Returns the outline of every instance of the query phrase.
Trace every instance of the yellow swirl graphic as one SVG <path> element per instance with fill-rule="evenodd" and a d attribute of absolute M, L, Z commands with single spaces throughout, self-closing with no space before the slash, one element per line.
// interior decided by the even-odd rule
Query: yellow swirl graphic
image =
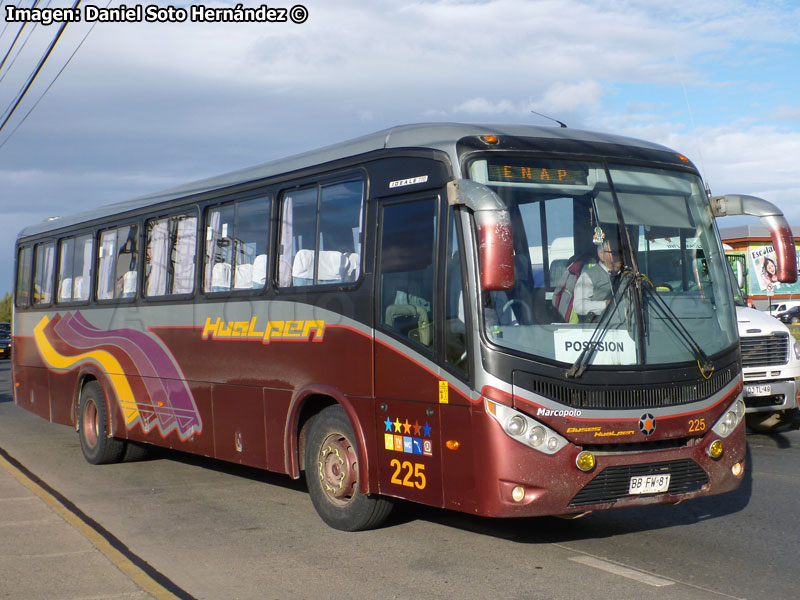
<path fill-rule="evenodd" d="M 119 401 L 127 427 L 130 426 L 140 415 L 131 388 L 120 364 L 109 352 L 102 350 L 95 350 L 74 356 L 65 356 L 58 352 L 52 345 L 43 331 L 51 320 L 45 315 L 34 329 L 34 336 L 38 351 L 45 362 L 52 370 L 67 371 L 84 362 L 92 362 L 101 368 L 105 373 Z"/>

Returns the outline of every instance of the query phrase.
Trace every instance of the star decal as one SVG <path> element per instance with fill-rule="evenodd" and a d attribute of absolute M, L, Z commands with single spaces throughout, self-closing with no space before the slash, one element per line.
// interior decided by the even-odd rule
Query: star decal
<path fill-rule="evenodd" d="M 393 424 L 396 433 L 400 433 L 401 429 L 401 423 L 398 418 L 397 417 Z"/>
<path fill-rule="evenodd" d="M 408 419 L 407 418 L 403 424 L 404 432 L 406 434 L 410 434 L 411 427 L 412 427 L 410 423 L 409 424 Z"/>
<path fill-rule="evenodd" d="M 423 427 L 422 425 L 423 432 L 425 437 L 430 437 L 431 432 L 431 428 L 428 423 L 427 421 Z"/>
<path fill-rule="evenodd" d="M 387 417 L 387 419 L 384 423 L 386 428 L 385 432 L 391 432 L 392 428 L 392 424 L 391 420 Z"/>
<path fill-rule="evenodd" d="M 423 427 L 419 425 L 418 421 L 415 421 L 414 426 L 413 424 L 414 434 L 412 435 L 419 436 L 420 432 L 422 428 Z"/>

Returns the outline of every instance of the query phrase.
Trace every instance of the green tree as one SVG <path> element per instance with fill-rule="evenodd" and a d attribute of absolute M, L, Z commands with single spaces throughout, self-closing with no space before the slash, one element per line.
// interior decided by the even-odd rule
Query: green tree
<path fill-rule="evenodd" d="M 7 292 L 0 301 L 0 322 L 11 322 L 12 316 L 12 296 L 10 292 Z"/>

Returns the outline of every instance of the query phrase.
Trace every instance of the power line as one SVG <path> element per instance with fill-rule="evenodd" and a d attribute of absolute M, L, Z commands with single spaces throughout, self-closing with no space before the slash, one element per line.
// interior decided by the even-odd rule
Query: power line
<path fill-rule="evenodd" d="M 21 54 L 28 41 L 29 41 L 36 29 L 39 24 L 37 21 L 33 26 L 25 39 L 16 54 L 8 65 L 7 69 L 5 71 L 0 77 L 0 82 L 4 81 L 3 80 L 10 71 L 18 58 Z M 44 7 L 45 8 L 49 7 L 51 0 L 48 0 Z M 2 65 L 0 65 L 0 71 L 2 71 Z"/>
<path fill-rule="evenodd" d="M 6 60 L 12 51 L 24 29 L 28 22 L 23 21 L 17 33 L 8 50 L 0 63 L 0 68 L 1 70 Z M 34 0 L 32 8 L 35 8 L 38 4 L 40 0 Z"/>
<path fill-rule="evenodd" d="M 48 86 L 20 121 L 0 145 L 0 149 L 5 145 L 38 105 L 66 68 L 88 37 L 94 28 L 97 22 L 95 21 L 81 40 L 76 48 Z M 113 0 L 109 0 L 105 7 L 108 8 Z M 80 3 L 77 1 L 76 6 Z"/>
<path fill-rule="evenodd" d="M 69 21 L 64 21 L 61 25 L 57 33 L 34 71 L 28 80 L 13 106 L 9 111 L 4 121 L 0 126 L 1 132 L 18 107 L 25 95 L 28 91 L 44 65 L 61 36 Z M 71 9 L 75 10 L 82 0 L 77 0 Z"/>

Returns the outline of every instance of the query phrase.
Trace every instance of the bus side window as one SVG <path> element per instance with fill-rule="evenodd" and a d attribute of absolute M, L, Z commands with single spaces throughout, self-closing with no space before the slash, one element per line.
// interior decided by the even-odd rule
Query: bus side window
<path fill-rule="evenodd" d="M 360 180 L 337 183 L 290 192 L 282 196 L 281 213 L 281 240 L 278 273 L 279 285 L 284 287 L 332 284 L 339 284 L 356 281 L 360 276 L 361 254 L 361 240 L 364 198 L 364 183 Z"/>
<path fill-rule="evenodd" d="M 455 225 L 454 210 L 451 206 L 448 211 L 448 234 L 445 281 L 445 360 L 451 365 L 463 371 L 468 368 L 466 325 L 463 283 L 460 261 L 462 255 Z"/>
<path fill-rule="evenodd" d="M 33 252 L 31 247 L 27 246 L 19 250 L 17 266 L 16 297 L 16 306 L 20 308 L 27 307 L 30 301 L 30 281 L 31 277 Z"/>
<path fill-rule="evenodd" d="M 55 250 L 55 245 L 53 241 L 35 245 L 34 280 L 34 284 L 33 305 L 45 305 L 50 303 L 52 298 Z"/>
<path fill-rule="evenodd" d="M 151 297 L 191 293 L 194 289 L 197 217 L 180 215 L 172 217 L 148 220 L 146 225 L 147 233 L 146 247 L 145 288 L 146 296 Z"/>
<path fill-rule="evenodd" d="M 97 285 L 97 300 L 106 300 L 118 298 L 132 298 L 136 295 L 138 265 L 138 227 L 133 225 L 102 231 L 100 237 Z"/>
<path fill-rule="evenodd" d="M 254 289 L 261 289 L 266 285 L 267 249 L 269 245 L 269 198 L 259 198 L 220 206 L 208 210 L 206 217 L 204 267 L 204 291 L 209 292 Z"/>
<path fill-rule="evenodd" d="M 234 222 L 235 208 L 233 203 L 207 211 L 206 221 L 204 283 L 204 291 L 209 292 L 229 291 L 231 286 L 231 274 L 233 266 L 233 245 L 231 240 L 234 235 Z"/>
<path fill-rule="evenodd" d="M 433 304 L 435 235 L 436 231 L 436 199 L 426 199 L 406 203 L 385 206 L 383 210 L 380 257 L 380 291 L 379 318 L 382 325 L 400 335 L 429 348 L 433 345 L 432 308 Z"/>

